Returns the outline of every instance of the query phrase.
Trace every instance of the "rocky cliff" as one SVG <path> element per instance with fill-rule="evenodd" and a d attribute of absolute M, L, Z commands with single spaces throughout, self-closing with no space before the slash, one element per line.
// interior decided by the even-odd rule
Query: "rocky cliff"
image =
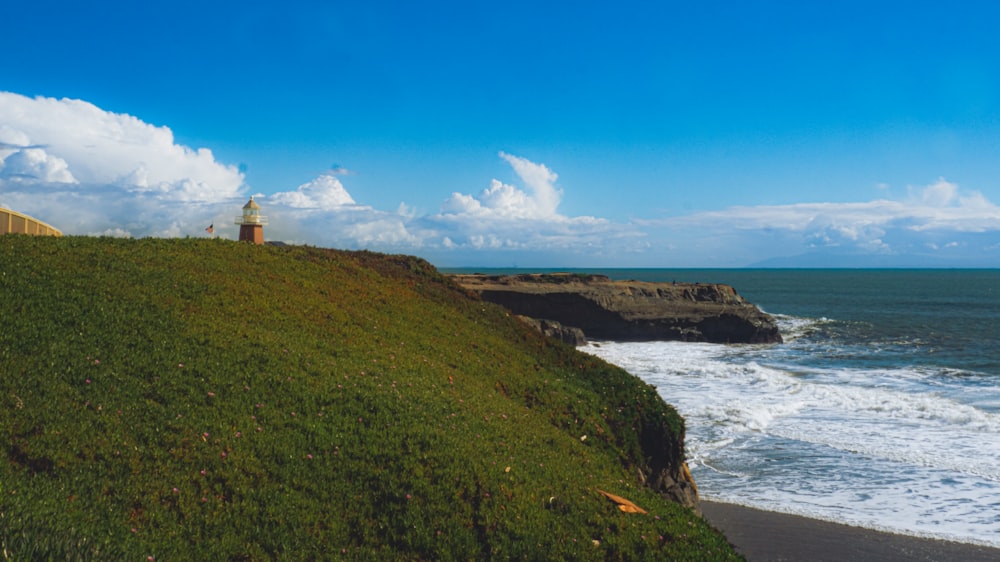
<path fill-rule="evenodd" d="M 517 314 L 533 318 L 557 321 L 563 325 L 581 329 L 588 338 L 624 341 L 672 340 L 722 343 L 779 343 L 782 339 L 774 319 L 741 297 L 731 286 L 719 284 L 662 283 L 632 281 L 614 281 L 603 275 L 557 274 L 526 274 L 493 276 L 475 274 L 453 276 L 454 280 L 465 288 L 479 294 L 484 300 L 502 305 Z"/>
<path fill-rule="evenodd" d="M 580 328 L 564 326 L 560 323 L 553 320 L 532 318 L 524 315 L 518 315 L 517 318 L 548 337 L 557 339 L 573 346 L 581 346 L 587 343 L 585 335 Z"/>

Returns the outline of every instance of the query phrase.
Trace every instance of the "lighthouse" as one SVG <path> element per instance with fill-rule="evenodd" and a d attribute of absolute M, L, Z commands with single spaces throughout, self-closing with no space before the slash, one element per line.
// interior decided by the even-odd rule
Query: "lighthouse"
<path fill-rule="evenodd" d="M 263 225 L 267 225 L 267 217 L 260 214 L 261 208 L 254 200 L 251 195 L 249 202 L 243 206 L 242 216 L 236 217 L 235 224 L 240 225 L 239 241 L 248 241 L 258 245 L 263 244 Z"/>

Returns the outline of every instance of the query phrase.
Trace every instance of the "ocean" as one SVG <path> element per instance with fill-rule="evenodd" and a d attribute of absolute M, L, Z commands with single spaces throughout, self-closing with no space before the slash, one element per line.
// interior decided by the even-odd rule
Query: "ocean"
<path fill-rule="evenodd" d="M 620 366 L 649 383 L 686 418 L 686 456 L 702 498 L 904 534 L 1000 547 L 1000 270 L 743 270 L 587 269 L 616 279 L 726 283 L 777 319 L 786 343 L 774 345 L 727 345 L 669 342 L 592 342 L 580 349 Z"/>

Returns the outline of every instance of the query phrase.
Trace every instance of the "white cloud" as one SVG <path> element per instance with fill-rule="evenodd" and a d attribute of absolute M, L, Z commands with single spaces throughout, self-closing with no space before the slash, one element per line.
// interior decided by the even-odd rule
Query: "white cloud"
<path fill-rule="evenodd" d="M 553 185 L 559 176 L 542 164 L 537 164 L 523 158 L 500 152 L 499 156 L 509 163 L 519 177 L 529 189 L 530 193 L 495 179 L 492 180 L 489 187 L 481 191 L 478 197 L 455 192 L 442 206 L 442 212 L 447 214 L 468 215 L 480 218 L 491 217 L 506 219 L 562 219 L 556 212 L 563 193 Z"/>
<path fill-rule="evenodd" d="M 295 208 L 329 210 L 356 204 L 339 179 L 331 173 L 324 173 L 315 179 L 299 186 L 296 191 L 277 193 L 271 196 L 271 200 L 277 203 L 287 205 Z"/>
<path fill-rule="evenodd" d="M 333 205 L 323 208 L 316 206 L 299 206 L 298 192 L 285 192 L 280 198 L 264 197 L 256 199 L 269 217 L 269 225 L 265 234 L 265 238 L 296 243 L 353 249 L 368 249 L 393 252 L 412 251 L 423 246 L 428 236 L 414 223 L 414 217 L 405 213 L 384 211 L 361 205 Z"/>
<path fill-rule="evenodd" d="M 398 218 L 384 216 L 375 219 L 357 223 L 347 227 L 345 234 L 356 243 L 365 246 L 386 247 L 390 248 L 397 247 L 408 247 L 417 248 L 423 245 L 420 237 L 410 232 L 404 222 Z"/>
<path fill-rule="evenodd" d="M 6 156 L 0 164 L 0 178 L 8 180 L 25 181 L 35 181 L 45 183 L 78 183 L 75 177 L 70 172 L 66 161 L 56 156 L 51 155 L 41 148 L 22 148 Z"/>
<path fill-rule="evenodd" d="M 963 190 L 956 184 L 940 179 L 930 185 L 909 188 L 906 200 L 880 199 L 866 202 L 828 203 L 802 203 L 753 207 L 741 206 L 654 221 L 637 221 L 648 230 L 665 229 L 661 236 L 686 236 L 688 232 L 700 233 L 700 239 L 692 244 L 715 245 L 715 249 L 723 253 L 727 244 L 735 248 L 759 245 L 760 252 L 800 252 L 825 248 L 867 254 L 897 254 L 924 250 L 939 251 L 967 248 L 970 253 L 987 246 L 941 239 L 958 235 L 1000 235 L 1000 208 L 978 192 Z"/>
<path fill-rule="evenodd" d="M 1000 245 L 1000 208 L 983 194 L 941 179 L 921 187 L 909 187 L 903 200 L 888 199 L 888 186 L 878 186 L 883 198 L 872 201 L 734 207 L 659 220 L 636 220 L 623 224 L 592 216 L 568 216 L 558 212 L 564 193 L 557 185 L 558 175 L 545 165 L 500 151 L 499 156 L 518 177 L 511 185 L 493 178 L 479 193 L 453 193 L 435 214 L 420 213 L 402 202 L 392 211 L 359 204 L 343 184 L 354 173 L 339 165 L 294 189 L 257 197 L 270 219 L 266 238 L 322 246 L 416 253 L 466 263 L 538 263 L 548 265 L 578 265 L 737 266 L 770 257 L 812 252 L 838 252 L 891 255 L 905 252 L 972 257 L 986 263 L 995 263 Z M 119 236 L 202 236 L 207 225 L 214 222 L 218 236 L 236 235 L 232 224 L 249 190 L 239 169 L 216 161 L 211 151 L 178 145 L 169 128 L 150 125 L 134 117 L 108 112 L 81 100 L 34 98 L 0 92 L 0 205 L 30 214 L 68 233 Z"/>
<path fill-rule="evenodd" d="M 129 115 L 112 113 L 80 100 L 27 97 L 0 91 L 0 204 L 34 216 L 70 234 L 125 236 L 205 236 L 204 228 L 214 223 L 216 235 L 227 236 L 227 225 L 235 238 L 232 222 L 246 199 L 248 189 L 238 168 L 217 162 L 209 149 L 194 149 L 177 144 L 169 128 L 153 126 Z M 421 247 L 429 233 L 410 224 L 417 219 L 404 203 L 396 212 L 386 212 L 357 204 L 339 179 L 354 173 L 336 164 L 330 170 L 295 189 L 258 198 L 270 220 L 266 235 L 267 239 L 341 247 L 403 250 Z"/>
<path fill-rule="evenodd" d="M 477 196 L 456 193 L 442 204 L 442 212 L 432 215 L 420 215 L 405 203 L 400 203 L 394 211 L 381 210 L 357 203 L 337 177 L 328 172 L 294 190 L 257 198 L 270 220 L 266 237 L 292 242 L 344 248 L 365 248 L 383 251 L 443 255 L 455 255 L 464 252 L 493 252 L 503 254 L 514 252 L 561 252 L 594 255 L 608 252 L 605 248 L 634 245 L 637 234 L 633 229 L 594 217 L 569 217 L 558 214 L 555 210 L 562 193 L 554 188 L 556 174 L 525 159 L 501 154 L 528 187 L 523 189 L 494 180 Z"/>
<path fill-rule="evenodd" d="M 471 214 L 480 215 L 488 213 L 488 210 L 483 207 L 479 200 L 471 195 L 463 194 L 455 192 L 442 205 L 441 209 L 444 213 L 457 215 L 464 214 Z"/>
<path fill-rule="evenodd" d="M 238 196 L 243 184 L 243 178 L 236 168 L 218 163 L 210 150 L 204 148 L 194 149 L 176 144 L 169 128 L 150 125 L 133 116 L 105 111 L 85 101 L 39 97 L 33 98 L 0 91 L 0 122 L 23 141 L 44 146 L 45 152 L 66 162 L 70 172 L 80 184 L 116 184 L 135 190 L 152 190 L 167 199 L 215 201 Z"/>
<path fill-rule="evenodd" d="M 553 217 L 554 213 L 542 210 L 527 193 L 493 178 L 489 187 L 480 192 L 478 198 L 468 194 L 453 193 L 451 197 L 442 204 L 442 211 L 446 213 L 471 215 L 479 217 L 513 218 L 536 218 Z"/>
<path fill-rule="evenodd" d="M 558 179 L 558 175 L 548 169 L 545 165 L 533 163 L 526 159 L 500 152 L 500 156 L 508 162 L 514 169 L 516 173 L 532 191 L 532 200 L 540 216 L 550 216 L 555 215 L 556 209 L 561 201 L 562 191 L 553 186 Z"/>
<path fill-rule="evenodd" d="M 243 176 L 236 167 L 218 163 L 209 149 L 194 149 L 176 144 L 169 128 L 152 126 L 132 116 L 105 111 L 85 101 L 39 97 L 31 98 L 8 92 L 0 92 L 0 204 L 35 216 L 70 234 L 105 234 L 140 236 L 173 236 L 200 233 L 215 217 L 228 216 L 233 203 L 242 199 Z"/>
<path fill-rule="evenodd" d="M 424 245 L 424 236 L 413 231 L 414 212 L 403 202 L 394 212 L 379 210 L 370 206 L 358 204 L 336 175 L 351 175 L 339 167 L 299 186 L 296 190 L 258 197 L 258 201 L 271 218 L 266 237 L 271 239 L 331 247 L 373 249 L 387 251 L 411 251 Z"/>
<path fill-rule="evenodd" d="M 554 209 L 540 207 L 536 202 L 523 191 L 494 179 L 489 187 L 482 192 L 479 201 L 484 209 L 490 209 L 500 216 L 518 218 L 526 218 L 545 217 L 554 215 Z"/>
<path fill-rule="evenodd" d="M 941 178 L 936 182 L 916 192 L 916 200 L 927 206 L 934 207 L 944 207 L 949 205 L 956 199 L 958 192 L 958 185 L 948 182 L 943 178 Z M 911 197 L 915 190 L 912 186 L 909 189 Z"/>
<path fill-rule="evenodd" d="M 612 254 L 624 248 L 633 248 L 641 234 L 627 225 L 614 224 L 604 219 L 589 216 L 569 217 L 557 212 L 564 192 L 554 185 L 559 176 L 547 167 L 524 158 L 500 152 L 499 156 L 510 165 L 523 184 L 524 189 L 494 179 L 477 195 L 454 193 L 442 204 L 440 214 L 426 217 L 423 222 L 435 245 L 454 250 L 468 249 L 501 251 L 562 252 L 569 254 Z"/>
<path fill-rule="evenodd" d="M 915 230 L 941 229 L 967 231 L 1000 230 L 1000 207 L 990 202 L 980 192 L 961 193 L 957 185 L 940 180 L 921 189 L 910 188 L 911 197 L 906 201 L 880 200 L 857 203 L 803 203 L 783 205 L 748 207 L 736 207 L 655 221 L 647 221 L 647 225 L 654 223 L 711 228 L 730 228 L 744 230 L 771 229 L 803 232 L 819 228 L 840 230 L 848 237 L 859 238 L 858 233 L 873 226 L 904 228 Z"/>

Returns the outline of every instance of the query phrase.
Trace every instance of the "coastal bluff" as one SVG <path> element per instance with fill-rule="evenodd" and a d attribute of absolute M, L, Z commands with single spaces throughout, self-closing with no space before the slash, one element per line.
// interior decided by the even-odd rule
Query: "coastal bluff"
<path fill-rule="evenodd" d="M 483 300 L 501 305 L 514 313 L 535 319 L 555 321 L 566 327 L 579 328 L 588 338 L 621 341 L 648 341 L 661 340 L 720 343 L 779 343 L 783 341 L 774 318 L 743 298 L 730 285 L 698 283 L 673 283 L 613 280 L 603 275 L 567 273 L 503 275 L 465 274 L 450 275 L 462 287 L 479 295 Z"/>
<path fill-rule="evenodd" d="M 685 466 L 685 420 L 652 386 L 613 364 L 545 337 L 499 306 L 489 305 L 418 257 L 289 245 L 258 245 L 216 238 L 123 238 L 0 235 L 0 374 L 0 441 L 0 498 L 0 535 L 7 558 L 15 560 L 123 560 L 184 558 L 194 544 L 203 560 L 270 560 L 292 552 L 297 559 L 396 560 L 741 560 L 723 536 L 698 515 L 696 486 Z"/>

